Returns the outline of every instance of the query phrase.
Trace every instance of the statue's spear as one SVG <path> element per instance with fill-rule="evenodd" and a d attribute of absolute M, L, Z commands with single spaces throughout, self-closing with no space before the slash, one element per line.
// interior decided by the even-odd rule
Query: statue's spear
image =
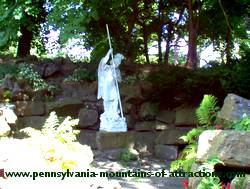
<path fill-rule="evenodd" d="M 119 90 L 119 88 L 117 78 L 115 67 L 114 62 L 113 51 L 111 54 L 112 63 L 114 71 L 115 77 L 115 82 L 118 95 L 118 99 L 121 113 L 121 117 L 123 118 L 124 117 L 123 114 L 122 106 L 121 101 Z M 111 40 L 109 32 L 109 28 L 107 23 L 106 26 L 107 32 L 109 44 L 110 49 L 112 49 Z"/>

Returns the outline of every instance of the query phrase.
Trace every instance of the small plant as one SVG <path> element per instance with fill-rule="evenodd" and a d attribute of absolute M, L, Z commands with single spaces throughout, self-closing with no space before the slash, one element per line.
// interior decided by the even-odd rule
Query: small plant
<path fill-rule="evenodd" d="M 219 108 L 217 105 L 217 98 L 212 95 L 204 95 L 204 97 L 202 101 L 199 106 L 200 107 L 196 110 L 196 114 L 198 121 L 199 125 L 203 127 L 207 128 L 211 127 L 215 125 L 215 122 Z"/>
<path fill-rule="evenodd" d="M 134 152 L 133 154 L 133 149 L 129 148 L 125 148 L 127 149 L 122 150 L 119 155 L 119 158 L 121 161 L 128 162 L 135 160 L 137 160 L 137 156 Z"/>
<path fill-rule="evenodd" d="M 250 116 L 246 116 L 248 115 L 244 116 L 243 117 L 240 121 L 238 121 L 232 124 L 231 128 L 236 130 L 243 131 L 250 131 Z"/>
<path fill-rule="evenodd" d="M 31 86 L 36 90 L 43 89 L 48 87 L 48 85 L 41 77 L 38 72 L 37 72 L 33 69 L 32 65 L 24 63 L 23 63 L 19 65 L 18 70 L 18 78 L 27 80 L 30 85 Z"/>
<path fill-rule="evenodd" d="M 136 74 L 130 75 L 126 75 L 125 77 L 125 75 L 121 78 L 123 78 L 122 81 L 123 83 L 128 84 L 132 84 L 136 82 L 137 81 L 142 81 L 146 79 L 148 75 L 147 73 L 141 72 Z"/>
<path fill-rule="evenodd" d="M 65 79 L 64 81 L 67 82 L 72 81 L 76 82 L 82 80 L 87 80 L 91 81 L 95 80 L 95 75 L 91 74 L 87 69 L 83 68 L 79 69 L 74 70 L 73 74 Z"/>
<path fill-rule="evenodd" d="M 201 181 L 197 187 L 197 189 L 209 189 L 207 188 L 216 189 L 221 189 L 222 187 L 222 185 L 219 177 L 213 176 L 214 177 L 210 176 L 212 177 L 203 177 Z M 212 157 L 202 164 L 202 166 L 200 166 L 200 170 L 202 171 L 209 172 L 214 172 L 214 166 L 217 164 L 224 164 L 220 159 L 216 157 Z"/>
<path fill-rule="evenodd" d="M 66 117 L 60 124 L 60 121 L 55 112 L 51 112 L 49 117 L 46 121 L 41 132 L 45 136 L 52 139 L 57 139 L 61 142 L 63 143 L 67 143 L 74 142 L 76 139 L 76 135 L 80 132 L 73 129 L 73 126 L 78 124 L 79 119 L 71 119 L 71 117 Z"/>
<path fill-rule="evenodd" d="M 178 159 L 172 162 L 171 163 L 171 170 L 175 170 L 182 169 L 187 172 L 191 170 L 191 167 L 193 163 L 194 163 L 196 159 L 198 143 L 197 141 L 199 136 L 204 130 L 203 128 L 194 128 L 185 135 L 181 137 L 179 137 L 189 144 L 182 150 L 181 154 Z"/>
<path fill-rule="evenodd" d="M 77 119 L 71 119 L 68 115 L 63 121 L 59 119 L 55 112 L 51 112 L 49 117 L 46 121 L 41 131 L 34 129 L 30 128 L 26 128 L 22 130 L 24 132 L 30 136 L 34 138 L 39 139 L 41 140 L 42 144 L 41 148 L 44 154 L 44 157 L 47 162 L 54 163 L 59 163 L 61 168 L 65 170 L 67 169 L 71 169 L 73 166 L 77 165 L 77 160 L 64 158 L 66 152 L 68 152 L 67 150 L 74 152 L 75 149 L 77 149 L 77 144 L 79 143 L 75 143 L 76 139 L 76 135 L 80 132 L 73 129 L 73 126 L 77 125 L 79 120 Z"/>

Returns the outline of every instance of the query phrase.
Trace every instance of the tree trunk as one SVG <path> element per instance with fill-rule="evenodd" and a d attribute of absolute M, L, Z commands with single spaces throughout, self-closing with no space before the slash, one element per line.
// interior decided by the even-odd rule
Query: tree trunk
<path fill-rule="evenodd" d="M 231 61 L 231 29 L 229 28 L 227 29 L 226 42 L 226 47 L 225 51 L 226 55 L 226 62 L 228 65 Z"/>
<path fill-rule="evenodd" d="M 170 47 L 171 49 L 170 45 L 173 37 L 173 24 L 171 21 L 168 26 L 168 30 L 167 28 L 168 33 L 166 43 L 166 49 L 164 58 L 164 62 L 167 64 L 169 63 L 169 59 Z"/>
<path fill-rule="evenodd" d="M 162 38 L 162 32 L 159 31 L 157 35 L 158 35 L 158 55 L 159 59 L 158 57 L 158 63 L 160 63 L 161 65 L 162 61 L 162 50 L 161 46 Z"/>
<path fill-rule="evenodd" d="M 161 45 L 162 41 L 162 27 L 163 23 L 161 22 L 163 22 L 162 15 L 162 0 L 160 0 L 158 6 L 158 18 L 159 22 L 157 36 L 158 40 L 157 38 L 158 42 L 158 62 L 160 65 L 163 61 L 162 60 L 162 49 Z"/>
<path fill-rule="evenodd" d="M 193 2 L 197 4 L 195 8 L 194 9 L 192 0 L 187 0 L 188 7 L 189 23 L 189 33 L 188 48 L 188 52 L 187 57 L 186 66 L 190 68 L 195 69 L 197 68 L 197 39 L 198 35 L 197 34 L 199 23 L 199 16 L 200 4 L 200 0 L 195 0 L 197 1 Z"/>
<path fill-rule="evenodd" d="M 149 64 L 150 63 L 148 51 L 148 36 L 146 26 L 143 26 L 143 39 L 144 51 L 144 55 L 146 59 L 146 63 Z"/>
<path fill-rule="evenodd" d="M 20 37 L 18 42 L 17 57 L 24 57 L 30 55 L 31 44 L 32 42 L 33 36 L 33 32 L 28 29 L 28 26 L 26 26 L 22 25 L 20 29 L 20 31 L 22 35 Z"/>

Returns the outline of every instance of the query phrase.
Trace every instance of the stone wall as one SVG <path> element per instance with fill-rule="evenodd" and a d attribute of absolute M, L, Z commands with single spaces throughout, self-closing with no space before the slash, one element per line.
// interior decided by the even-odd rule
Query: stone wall
<path fill-rule="evenodd" d="M 59 117 L 63 117 L 70 116 L 74 118 L 79 118 L 79 122 L 77 129 L 81 130 L 78 139 L 81 143 L 88 144 L 94 149 L 101 149 L 127 147 L 133 145 L 140 153 L 150 154 L 154 153 L 158 157 L 168 159 L 176 159 L 179 150 L 185 143 L 178 138 L 185 134 L 192 128 L 196 126 L 195 111 L 196 107 L 181 107 L 173 109 L 168 109 L 163 107 L 158 103 L 151 101 L 147 94 L 154 89 L 152 85 L 149 81 L 140 80 L 129 84 L 121 83 L 119 87 L 122 101 L 124 116 L 126 117 L 128 128 L 128 132 L 124 133 L 105 133 L 99 132 L 99 119 L 100 115 L 103 111 L 102 101 L 96 99 L 97 91 L 97 81 L 65 81 L 64 78 L 71 74 L 76 67 L 70 67 L 64 62 L 59 62 L 54 65 L 49 63 L 41 64 L 34 64 L 34 67 L 49 84 L 56 84 L 60 89 L 52 98 L 48 98 L 48 90 L 34 90 L 28 85 L 27 81 L 19 80 L 8 74 L 3 81 L 3 85 L 0 87 L 1 91 L 7 90 L 10 92 L 11 102 L 16 105 L 15 112 L 18 117 L 17 128 L 20 129 L 30 126 L 40 130 L 48 117 L 50 112 L 55 111 Z"/>
<path fill-rule="evenodd" d="M 69 116 L 80 119 L 77 128 L 81 130 L 78 139 L 81 143 L 90 145 L 94 149 L 102 149 L 126 147 L 133 145 L 139 152 L 147 154 L 155 154 L 157 157 L 167 159 L 176 159 L 178 155 L 178 151 L 185 143 L 178 138 L 196 126 L 195 111 L 194 107 L 177 108 L 172 110 L 166 109 L 159 110 L 158 104 L 147 100 L 142 93 L 150 89 L 150 84 L 141 81 L 132 85 L 121 85 L 121 94 L 124 112 L 128 126 L 128 132 L 124 133 L 105 133 L 99 132 L 99 115 L 103 112 L 102 101 L 96 99 L 97 87 L 96 81 L 92 82 L 62 83 L 63 91 L 57 97 L 52 100 L 44 100 L 40 97 L 33 100 L 17 100 L 13 102 L 16 105 L 15 112 L 18 117 L 18 129 L 30 126 L 40 130 L 50 112 L 55 111 L 59 117 L 64 117 Z"/>

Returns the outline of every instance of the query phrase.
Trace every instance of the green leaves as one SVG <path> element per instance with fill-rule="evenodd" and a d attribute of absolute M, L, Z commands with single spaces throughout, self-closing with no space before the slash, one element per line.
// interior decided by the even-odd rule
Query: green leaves
<path fill-rule="evenodd" d="M 236 130 L 243 131 L 250 131 L 250 116 L 244 116 L 241 120 L 233 124 L 232 124 L 231 128 Z"/>
<path fill-rule="evenodd" d="M 23 63 L 19 65 L 18 70 L 18 77 L 22 79 L 26 79 L 31 86 L 36 90 L 43 89 L 48 87 L 48 85 L 41 77 L 38 72 L 35 71 L 31 65 L 24 63 Z"/>
<path fill-rule="evenodd" d="M 196 115 L 198 120 L 199 125 L 200 125 L 203 127 L 210 127 L 214 126 L 214 124 L 217 114 L 219 110 L 219 108 L 217 105 L 217 98 L 211 95 L 204 95 L 204 97 L 199 107 L 196 111 Z"/>

